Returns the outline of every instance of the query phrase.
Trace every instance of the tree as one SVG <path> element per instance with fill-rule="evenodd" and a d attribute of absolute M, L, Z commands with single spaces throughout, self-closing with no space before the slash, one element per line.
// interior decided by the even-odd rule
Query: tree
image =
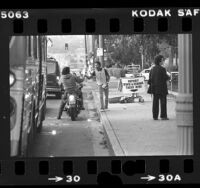
<path fill-rule="evenodd" d="M 177 67 L 177 58 L 178 50 L 177 45 L 178 45 L 177 43 L 178 39 L 176 34 L 170 34 L 166 35 L 160 35 L 160 40 L 159 49 L 161 54 L 164 55 L 165 58 L 169 58 L 169 66 L 167 68 L 169 71 L 173 69 L 173 58 L 175 58 L 176 62 L 176 69 Z"/>
<path fill-rule="evenodd" d="M 165 58 L 170 57 L 174 57 L 174 53 L 177 53 L 177 35 L 159 35 L 145 34 L 143 35 L 105 35 L 104 40 L 104 44 L 107 51 L 110 56 L 110 57 L 112 64 L 115 63 L 125 65 L 133 63 L 136 64 L 142 64 L 142 58 L 140 57 L 144 57 L 143 59 L 145 67 L 150 67 L 151 65 L 154 61 L 155 56 L 159 54 L 163 54 Z M 173 49 L 173 51 L 171 50 L 169 49 Z"/>
<path fill-rule="evenodd" d="M 137 63 L 138 65 L 139 61 L 139 51 L 131 36 L 127 35 L 106 35 L 105 38 L 106 41 L 105 44 L 107 50 L 110 55 L 111 59 L 116 63 L 122 64 L 126 65 L 132 63 L 133 61 Z"/>

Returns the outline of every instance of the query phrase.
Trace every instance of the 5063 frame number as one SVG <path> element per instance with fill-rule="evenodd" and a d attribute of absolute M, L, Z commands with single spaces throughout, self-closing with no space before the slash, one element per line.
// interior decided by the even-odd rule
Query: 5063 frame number
<path fill-rule="evenodd" d="M 3 19 L 25 19 L 29 18 L 29 14 L 28 11 L 0 11 L 1 17 Z"/>

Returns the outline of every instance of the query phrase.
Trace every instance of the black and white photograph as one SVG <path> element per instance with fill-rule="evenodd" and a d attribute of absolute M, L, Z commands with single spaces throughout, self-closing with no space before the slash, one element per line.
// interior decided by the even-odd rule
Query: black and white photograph
<path fill-rule="evenodd" d="M 129 34 L 125 35 L 48 35 L 26 36 L 11 36 L 9 41 L 10 91 L 10 157 L 72 157 L 109 156 L 152 156 L 193 155 L 193 83 L 192 34 Z"/>

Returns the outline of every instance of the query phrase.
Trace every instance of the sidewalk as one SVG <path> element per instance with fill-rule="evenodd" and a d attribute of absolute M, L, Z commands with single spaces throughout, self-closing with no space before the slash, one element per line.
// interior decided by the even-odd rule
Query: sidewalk
<path fill-rule="evenodd" d="M 120 156 L 130 156 L 165 155 L 176 155 L 177 151 L 177 129 L 176 124 L 175 105 L 175 101 L 173 97 L 168 97 L 167 106 L 168 116 L 171 120 L 165 121 L 160 120 L 156 121 L 152 119 L 152 102 L 151 95 L 146 94 L 146 92 L 140 95 L 144 98 L 144 103 L 138 103 L 140 102 L 121 104 L 119 103 L 109 104 L 109 111 L 102 112 L 98 111 L 102 123 L 106 132 L 109 143 L 113 151 L 113 155 Z M 96 86 L 94 82 L 87 82 L 93 89 L 94 100 L 99 110 L 99 95 Z M 115 88 L 110 88 L 109 98 L 123 95 Z"/>

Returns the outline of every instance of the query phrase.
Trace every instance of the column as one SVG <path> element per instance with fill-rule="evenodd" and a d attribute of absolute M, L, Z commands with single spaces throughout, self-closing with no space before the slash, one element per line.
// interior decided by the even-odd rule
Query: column
<path fill-rule="evenodd" d="M 178 133 L 178 155 L 192 155 L 193 153 L 193 81 L 192 74 L 193 76 L 192 67 L 192 35 L 190 34 L 179 34 L 178 37 L 178 47 L 179 69 L 179 73 L 178 84 L 179 92 L 176 101 L 176 114 Z"/>

